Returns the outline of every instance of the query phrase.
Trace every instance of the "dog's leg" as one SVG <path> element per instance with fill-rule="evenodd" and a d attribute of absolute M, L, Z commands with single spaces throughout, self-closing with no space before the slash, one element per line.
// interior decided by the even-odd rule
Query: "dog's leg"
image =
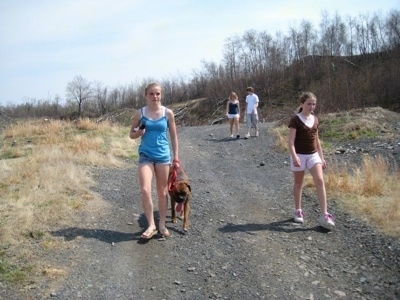
<path fill-rule="evenodd" d="M 170 195 L 171 209 L 171 219 L 173 223 L 177 223 L 177 221 L 175 207 L 176 204 L 174 199 L 173 196 Z"/>
<path fill-rule="evenodd" d="M 189 219 L 190 207 L 190 203 L 189 199 L 185 202 L 184 209 L 184 214 L 183 225 L 183 229 L 185 232 L 188 231 L 189 227 Z"/>

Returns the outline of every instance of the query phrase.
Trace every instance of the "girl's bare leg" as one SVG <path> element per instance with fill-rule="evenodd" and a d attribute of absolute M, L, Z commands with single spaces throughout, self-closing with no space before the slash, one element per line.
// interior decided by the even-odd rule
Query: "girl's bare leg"
<path fill-rule="evenodd" d="M 318 200 L 319 200 L 320 209 L 322 214 L 326 214 L 327 212 L 327 199 L 325 186 L 324 182 L 322 164 L 318 163 L 317 162 L 310 170 L 310 172 L 313 178 L 314 183 L 316 188 Z"/>
<path fill-rule="evenodd" d="M 155 166 L 155 171 L 157 190 L 158 197 L 159 217 L 160 215 L 159 224 L 159 229 L 162 235 L 168 236 L 169 234 L 165 224 L 166 222 L 166 218 L 168 206 L 168 199 L 167 195 L 168 187 L 168 176 L 170 168 L 170 164 L 159 164 Z"/>
<path fill-rule="evenodd" d="M 234 124 L 236 132 L 236 135 L 240 135 L 239 130 L 239 118 L 234 118 Z"/>
<path fill-rule="evenodd" d="M 151 194 L 151 185 L 154 168 L 151 164 L 141 164 L 138 169 L 139 175 L 139 180 L 141 188 L 141 200 L 143 209 L 148 223 L 148 227 L 143 234 L 145 236 L 151 236 L 152 232 L 156 230 L 156 227 L 154 219 L 154 208 L 152 199 Z"/>
<path fill-rule="evenodd" d="M 233 130 L 234 120 L 232 117 L 230 120 L 229 118 L 230 130 L 230 134 L 232 137 L 233 133 Z"/>
<path fill-rule="evenodd" d="M 304 171 L 295 171 L 297 172 L 293 172 L 294 176 L 293 192 L 295 205 L 295 209 L 301 209 L 302 191 L 304 176 Z"/>

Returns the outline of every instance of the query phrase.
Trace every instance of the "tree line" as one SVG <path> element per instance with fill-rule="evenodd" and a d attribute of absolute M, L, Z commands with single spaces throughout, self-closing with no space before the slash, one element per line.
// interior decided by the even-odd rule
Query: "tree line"
<path fill-rule="evenodd" d="M 164 105 L 200 98 L 207 98 L 212 105 L 218 105 L 227 98 L 231 91 L 235 91 L 243 100 L 247 86 L 253 86 L 260 99 L 261 107 L 267 109 L 271 106 L 297 105 L 297 93 L 303 90 L 311 90 L 318 96 L 320 109 L 326 112 L 371 106 L 379 106 L 400 112 L 400 11 L 393 9 L 384 16 L 373 14 L 342 17 L 336 13 L 332 15 L 326 12 L 322 12 L 319 27 L 304 19 L 297 27 L 290 27 L 286 34 L 277 31 L 274 36 L 266 31 L 247 30 L 242 36 L 237 35 L 226 38 L 222 51 L 223 57 L 220 62 L 202 61 L 202 67 L 192 73 L 190 77 L 178 76 L 164 79 L 146 78 L 139 82 L 114 87 L 110 87 L 96 80 L 92 81 L 80 75 L 75 76 L 67 85 L 64 104 L 59 95 L 52 99 L 38 100 L 32 99 L 23 104 L 2 106 L 2 112 L 12 117 L 45 117 L 76 116 L 97 117 L 124 108 L 137 108 L 146 104 L 143 95 L 144 87 L 151 81 L 157 81 L 162 84 Z"/>

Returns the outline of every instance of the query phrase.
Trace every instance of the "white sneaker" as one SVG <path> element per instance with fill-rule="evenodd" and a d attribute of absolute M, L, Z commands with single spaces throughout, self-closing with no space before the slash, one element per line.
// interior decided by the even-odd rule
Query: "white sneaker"
<path fill-rule="evenodd" d="M 249 139 L 250 138 L 250 134 L 248 132 L 245 136 L 246 139 Z"/>
<path fill-rule="evenodd" d="M 294 222 L 299 223 L 303 223 L 304 221 L 304 214 L 302 210 L 301 209 L 297 209 L 296 211 L 295 209 L 294 216 Z"/>
<path fill-rule="evenodd" d="M 230 135 L 230 138 L 233 138 L 233 135 Z"/>
<path fill-rule="evenodd" d="M 319 222 L 320 226 L 321 226 L 327 229 L 332 229 L 335 225 L 334 220 L 334 218 L 331 214 L 327 213 L 328 214 L 321 215 L 319 218 Z"/>
<path fill-rule="evenodd" d="M 258 137 L 259 137 L 259 132 L 257 131 L 255 136 Z"/>

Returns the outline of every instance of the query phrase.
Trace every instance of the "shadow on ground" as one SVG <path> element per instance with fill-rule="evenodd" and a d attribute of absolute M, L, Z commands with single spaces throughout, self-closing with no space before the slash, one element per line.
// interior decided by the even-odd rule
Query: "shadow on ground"
<path fill-rule="evenodd" d="M 62 229 L 50 232 L 50 234 L 54 236 L 63 237 L 66 241 L 70 241 L 75 239 L 78 237 L 98 239 L 99 240 L 108 243 L 117 243 L 127 241 L 135 240 L 140 237 L 140 233 L 134 233 L 130 232 L 128 233 L 110 230 L 100 229 L 90 229 L 73 227 Z"/>
<path fill-rule="evenodd" d="M 90 239 L 96 239 L 103 242 L 111 244 L 112 243 L 117 243 L 129 241 L 136 240 L 140 243 L 146 243 L 148 240 L 141 239 L 141 234 L 147 227 L 147 221 L 143 213 L 138 217 L 138 224 L 142 229 L 138 232 L 126 232 L 104 229 L 100 229 L 72 227 L 62 229 L 55 231 L 51 231 L 50 234 L 57 237 L 63 237 L 67 241 L 71 241 L 79 237 Z M 158 212 L 155 212 L 155 218 L 158 219 Z"/>
<path fill-rule="evenodd" d="M 222 232 L 226 233 L 241 232 L 245 232 L 249 234 L 253 234 L 257 231 L 266 231 L 264 230 L 273 231 L 291 233 L 291 232 L 314 231 L 324 233 L 330 232 L 331 231 L 320 226 L 308 227 L 303 227 L 302 225 L 294 223 L 292 218 L 289 219 L 265 224 L 256 224 L 252 223 L 244 224 L 237 224 L 229 223 L 218 229 Z"/>

